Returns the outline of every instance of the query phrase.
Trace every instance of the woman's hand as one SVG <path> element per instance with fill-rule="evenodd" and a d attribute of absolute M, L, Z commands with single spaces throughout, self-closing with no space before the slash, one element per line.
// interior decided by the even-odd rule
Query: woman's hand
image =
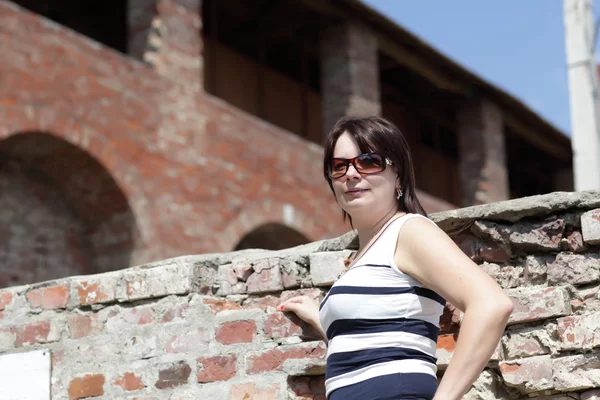
<path fill-rule="evenodd" d="M 281 304 L 277 308 L 278 311 L 295 313 L 298 317 L 318 330 L 322 337 L 326 340 L 326 335 L 321 326 L 319 318 L 319 306 L 317 301 L 308 296 L 298 296 L 291 298 Z"/>

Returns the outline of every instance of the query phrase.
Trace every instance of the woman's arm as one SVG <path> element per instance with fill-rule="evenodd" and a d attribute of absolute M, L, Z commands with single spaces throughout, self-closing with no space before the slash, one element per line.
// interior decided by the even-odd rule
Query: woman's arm
<path fill-rule="evenodd" d="M 454 354 L 435 395 L 434 400 L 450 400 L 461 399 L 484 368 L 497 346 L 513 308 L 512 302 L 495 281 L 465 255 L 443 231 L 430 222 L 421 218 L 415 218 L 406 222 L 399 234 L 395 256 L 396 263 L 401 270 L 436 292 L 465 313 L 461 325 L 459 337 Z"/>

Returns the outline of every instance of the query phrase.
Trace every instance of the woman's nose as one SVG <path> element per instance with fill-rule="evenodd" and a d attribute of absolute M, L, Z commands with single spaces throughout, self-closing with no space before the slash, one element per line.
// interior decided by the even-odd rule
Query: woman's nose
<path fill-rule="evenodd" d="M 356 169 L 352 163 L 351 162 L 346 173 L 347 180 L 348 179 L 360 179 L 361 177 L 361 175 Z"/>

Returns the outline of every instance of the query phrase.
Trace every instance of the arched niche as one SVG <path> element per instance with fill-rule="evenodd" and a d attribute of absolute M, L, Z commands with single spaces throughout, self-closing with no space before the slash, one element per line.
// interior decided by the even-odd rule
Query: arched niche
<path fill-rule="evenodd" d="M 269 223 L 260 226 L 245 235 L 241 239 L 234 250 L 251 249 L 255 249 L 278 250 L 293 247 L 310 242 L 308 238 L 298 231 L 294 229 L 281 224 L 273 223 Z"/>
<path fill-rule="evenodd" d="M 97 273 L 129 267 L 137 230 L 135 219 L 125 194 L 105 167 L 87 152 L 51 134 L 36 132 L 28 132 L 14 135 L 0 141 L 0 287 L 4 287 L 44 281 L 74 275 Z"/>

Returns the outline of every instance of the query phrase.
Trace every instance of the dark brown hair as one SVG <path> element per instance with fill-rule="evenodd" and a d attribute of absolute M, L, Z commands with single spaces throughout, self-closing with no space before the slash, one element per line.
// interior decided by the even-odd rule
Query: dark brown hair
<path fill-rule="evenodd" d="M 332 181 L 329 176 L 335 146 L 340 136 L 346 132 L 356 141 L 362 153 L 375 152 L 388 159 L 392 162 L 391 168 L 395 170 L 399 178 L 403 194 L 397 202 L 398 210 L 410 213 L 416 213 L 427 216 L 426 212 L 417 198 L 413 164 L 408 144 L 404 136 L 394 124 L 384 118 L 372 116 L 373 117 L 344 117 L 337 122 L 326 137 L 323 167 L 325 177 L 332 191 L 333 187 Z M 352 225 L 351 217 L 343 210 L 344 222 L 347 217 Z"/>

